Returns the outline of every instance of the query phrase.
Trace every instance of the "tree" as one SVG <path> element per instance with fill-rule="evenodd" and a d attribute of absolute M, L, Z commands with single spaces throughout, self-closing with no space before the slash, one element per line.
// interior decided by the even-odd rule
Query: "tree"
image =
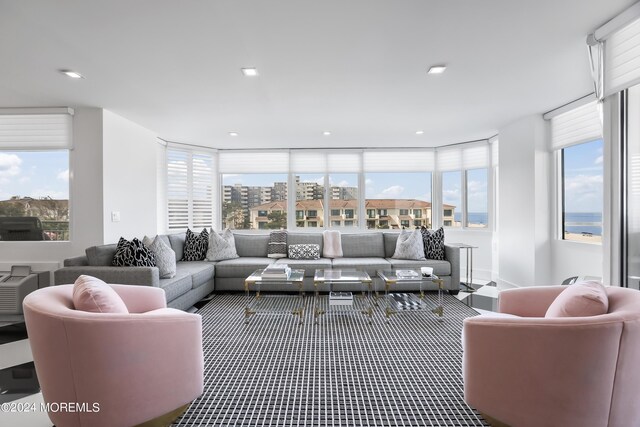
<path fill-rule="evenodd" d="M 7 201 L 0 201 L 0 216 L 15 217 L 21 217 L 25 216 L 25 211 L 24 206 L 21 202 Z"/>
<path fill-rule="evenodd" d="M 268 214 L 267 217 L 269 221 L 265 226 L 265 228 L 270 229 L 275 229 L 286 228 L 287 224 L 287 220 L 286 213 L 282 211 L 273 211 Z"/>
<path fill-rule="evenodd" d="M 246 228 L 245 226 L 246 220 L 244 212 L 240 203 L 238 202 L 224 202 L 222 212 L 223 219 L 227 228 L 235 229 Z"/>

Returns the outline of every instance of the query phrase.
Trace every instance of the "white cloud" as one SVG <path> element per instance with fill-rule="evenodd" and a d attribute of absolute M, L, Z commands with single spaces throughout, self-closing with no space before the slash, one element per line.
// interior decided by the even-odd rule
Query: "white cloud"
<path fill-rule="evenodd" d="M 69 182 L 69 169 L 66 169 L 66 170 L 59 172 L 57 176 L 57 179 L 65 182 Z"/>
<path fill-rule="evenodd" d="M 597 212 L 602 209 L 603 185 L 603 175 L 578 175 L 576 176 L 565 178 L 565 194 L 566 208 L 567 212 Z"/>
<path fill-rule="evenodd" d="M 402 186 L 398 185 L 394 185 L 385 189 L 381 192 L 376 195 L 376 198 L 396 198 L 400 197 L 403 193 L 405 189 Z"/>
<path fill-rule="evenodd" d="M 49 197 L 53 199 L 68 199 L 68 192 L 52 190 L 50 189 L 36 189 L 29 192 L 28 196 L 34 198 L 38 198 Z"/>
<path fill-rule="evenodd" d="M 10 154 L 0 153 L 0 178 L 6 178 L 16 176 L 21 173 L 21 169 L 22 159 L 14 154 Z"/>
<path fill-rule="evenodd" d="M 456 206 L 460 205 L 461 195 L 460 188 L 455 188 L 457 189 L 443 189 L 443 203 Z"/>
<path fill-rule="evenodd" d="M 603 155 L 598 156 L 595 160 L 594 163 L 594 164 L 599 165 L 603 164 Z"/>
<path fill-rule="evenodd" d="M 374 183 L 374 181 L 372 179 L 368 178 L 366 179 L 365 180 L 365 185 L 370 186 L 368 185 L 373 185 Z"/>

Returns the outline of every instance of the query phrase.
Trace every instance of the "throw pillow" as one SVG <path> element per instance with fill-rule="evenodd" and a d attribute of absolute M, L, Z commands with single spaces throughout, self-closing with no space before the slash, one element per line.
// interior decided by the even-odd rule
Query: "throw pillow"
<path fill-rule="evenodd" d="M 237 258 L 239 257 L 236 250 L 234 236 L 230 229 L 227 228 L 221 235 L 212 230 L 209 238 L 208 249 L 206 253 L 206 261 L 218 261 Z"/>
<path fill-rule="evenodd" d="M 268 258 L 283 258 L 287 257 L 287 230 L 279 230 L 277 231 L 271 231 L 270 234 L 268 244 Z"/>
<path fill-rule="evenodd" d="M 121 237 L 118 242 L 115 254 L 112 261 L 113 266 L 151 267 L 156 266 L 155 257 L 154 253 L 147 248 L 141 241 L 134 237 L 130 242 L 122 237 Z"/>
<path fill-rule="evenodd" d="M 159 270 L 159 275 L 162 279 L 175 277 L 176 272 L 176 262 L 175 253 L 171 247 L 170 247 L 158 236 L 152 239 L 146 236 L 143 239 L 143 244 L 149 248 L 154 253 L 157 266 Z"/>
<path fill-rule="evenodd" d="M 424 250 L 425 259 L 443 260 L 445 259 L 444 240 L 444 230 L 442 226 L 436 230 L 432 230 L 425 228 L 420 229 L 422 235 Z"/>
<path fill-rule="evenodd" d="M 311 260 L 315 260 L 320 258 L 320 245 L 316 244 L 293 244 L 288 246 L 288 256 L 290 259 Z"/>
<path fill-rule="evenodd" d="M 420 230 L 406 231 L 408 230 L 403 229 L 398 237 L 394 254 L 391 258 L 397 259 L 420 260 L 425 260 L 425 255 L 422 235 Z"/>
<path fill-rule="evenodd" d="M 129 312 L 123 300 L 113 288 L 100 279 L 86 275 L 80 275 L 74 284 L 72 294 L 72 300 L 76 310 L 98 313 L 127 313 Z"/>
<path fill-rule="evenodd" d="M 200 234 L 196 234 L 189 229 L 187 229 L 182 261 L 199 261 L 204 260 L 207 254 L 209 234 L 205 227 Z"/>
<path fill-rule="evenodd" d="M 608 298 L 605 287 L 601 283 L 594 281 L 587 281 L 570 285 L 558 295 L 549 307 L 545 315 L 546 318 L 559 317 L 577 317 L 601 315 L 608 313 Z"/>

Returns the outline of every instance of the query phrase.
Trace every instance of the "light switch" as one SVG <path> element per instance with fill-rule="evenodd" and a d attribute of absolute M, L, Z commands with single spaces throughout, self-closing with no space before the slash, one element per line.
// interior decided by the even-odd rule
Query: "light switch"
<path fill-rule="evenodd" d="M 113 211 L 112 210 L 111 215 L 112 222 L 120 222 L 120 211 Z"/>

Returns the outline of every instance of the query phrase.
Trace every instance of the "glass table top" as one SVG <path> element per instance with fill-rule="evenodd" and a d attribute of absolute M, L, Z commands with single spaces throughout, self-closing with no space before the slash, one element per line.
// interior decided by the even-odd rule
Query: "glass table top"
<path fill-rule="evenodd" d="M 246 280 L 246 282 L 270 282 L 291 283 L 302 282 L 304 277 L 304 270 L 300 270 L 292 269 L 289 278 L 263 278 L 262 273 L 264 269 L 256 269 Z"/>
<path fill-rule="evenodd" d="M 314 281 L 317 282 L 371 282 L 371 279 L 368 273 L 364 271 L 353 269 L 319 269 L 315 270 Z"/>
<path fill-rule="evenodd" d="M 419 267 L 414 269 L 394 269 L 382 270 L 376 271 L 379 277 L 386 282 L 400 282 L 405 281 L 428 280 L 436 280 L 440 278 L 434 274 L 432 274 L 429 276 L 423 276 Z"/>

